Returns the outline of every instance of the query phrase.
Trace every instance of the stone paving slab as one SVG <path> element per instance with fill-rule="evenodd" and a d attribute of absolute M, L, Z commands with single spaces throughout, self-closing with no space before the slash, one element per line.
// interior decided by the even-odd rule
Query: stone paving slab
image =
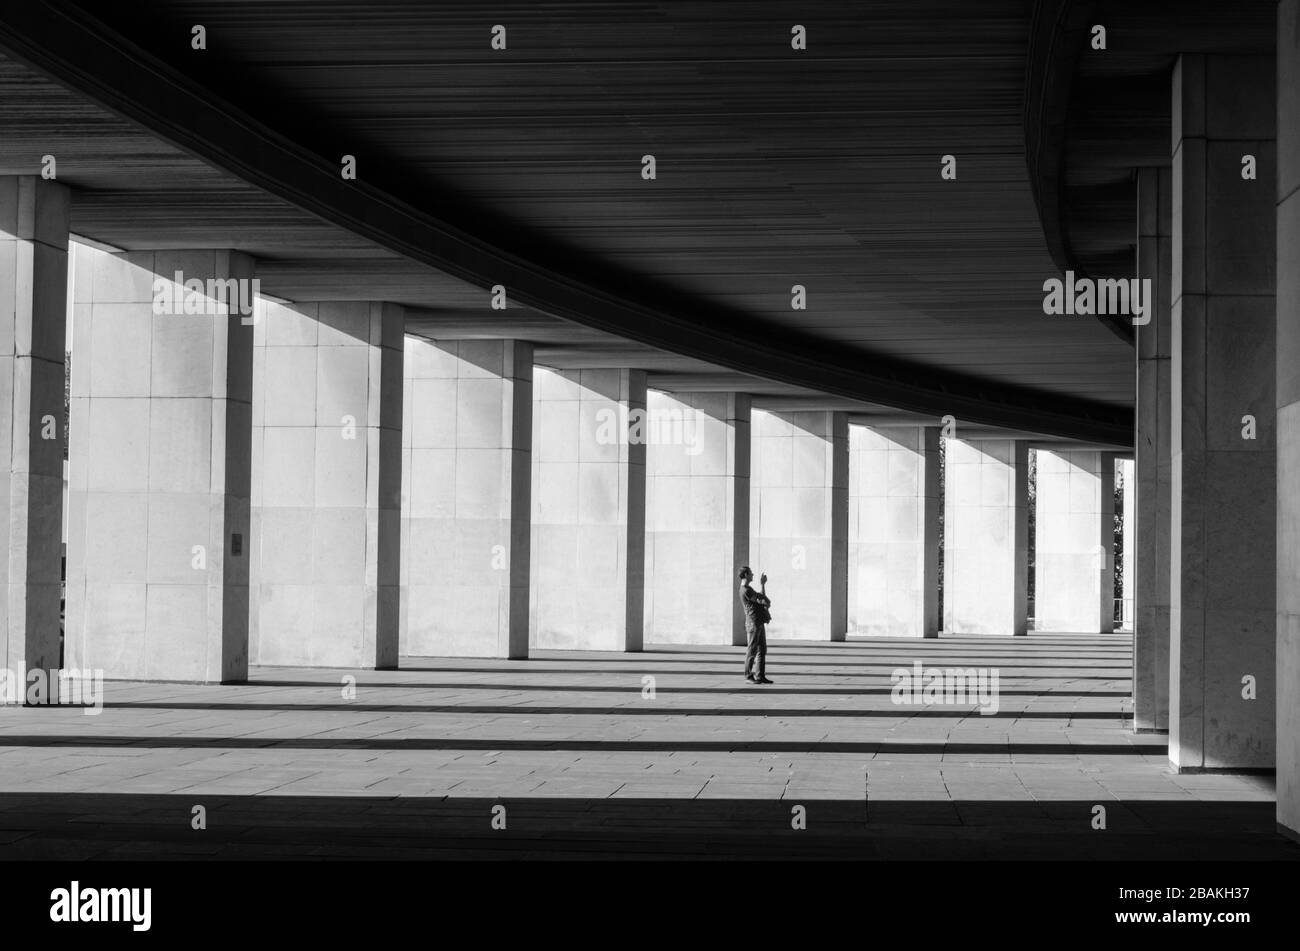
<path fill-rule="evenodd" d="M 1169 766 L 1164 735 L 1131 733 L 1129 637 L 1040 634 L 1021 638 L 853 638 L 843 643 L 772 643 L 768 687 L 742 683 L 743 647 L 653 647 L 639 654 L 541 652 L 526 661 L 405 658 L 398 672 L 259 667 L 246 685 L 207 686 L 109 681 L 98 717 L 72 708 L 0 708 L 0 856 L 114 856 L 363 856 L 378 837 L 397 840 L 378 849 L 411 858 L 533 854 L 576 857 L 623 849 L 636 854 L 710 854 L 707 842 L 740 856 L 755 853 L 748 826 L 787 832 L 795 804 L 849 835 L 851 856 L 888 857 L 1010 855 L 1125 855 L 1127 836 L 1176 833 L 1188 853 L 1296 855 L 1266 820 L 1274 795 L 1271 777 L 1175 773 Z M 972 704 L 893 704 L 890 673 L 919 662 L 925 667 L 995 667 L 1001 680 L 998 711 L 989 717 Z M 477 828 L 501 801 L 538 841 L 503 840 Z M 190 808 L 200 801 L 227 830 L 214 846 L 188 840 Z M 404 844 L 395 816 L 440 828 L 439 838 Z M 814 844 L 786 841 L 773 854 L 810 858 L 832 846 L 818 834 Z M 1107 804 L 1110 840 L 1091 838 L 1091 807 Z M 1032 831 L 1055 841 L 1058 852 L 1021 840 Z M 690 831 L 654 839 L 655 822 Z M 341 696 L 344 676 L 356 677 L 356 699 Z M 643 675 L 655 676 L 655 698 L 641 696 Z M 1248 844 L 1232 846 L 1216 829 L 1231 829 Z M 935 825 L 957 829 L 958 839 L 935 838 Z M 546 829 L 562 831 L 562 841 L 544 842 Z M 1154 858 L 1150 841 L 1134 852 Z"/>

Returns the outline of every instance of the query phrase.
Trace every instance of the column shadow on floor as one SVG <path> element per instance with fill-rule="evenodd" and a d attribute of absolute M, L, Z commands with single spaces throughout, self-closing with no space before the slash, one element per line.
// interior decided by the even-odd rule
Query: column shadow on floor
<path fill-rule="evenodd" d="M 373 704 L 353 702 L 301 703 L 123 701 L 102 703 L 103 709 L 327 712 L 342 712 L 413 714 L 510 715 L 530 716 L 538 715 L 641 716 L 664 717 L 690 716 L 711 717 L 842 718 L 933 718 L 959 720 L 966 717 L 993 719 L 1037 719 L 1131 721 L 1131 716 L 1117 711 L 1091 710 L 1002 710 L 982 715 L 974 705 L 919 707 L 896 706 L 885 709 L 750 707 L 740 708 L 647 706 L 557 706 L 519 705 L 423 704 L 416 702 L 401 704 Z"/>
<path fill-rule="evenodd" d="M 103 747 L 130 749 L 203 749 L 366 750 L 410 752 L 456 750 L 483 751 L 646 752 L 730 752 L 873 755 L 879 753 L 896 755 L 939 754 L 955 757 L 1006 752 L 1018 755 L 1168 757 L 1165 745 L 1121 743 L 1050 743 L 1000 740 L 995 742 L 836 741 L 696 740 L 670 739 L 648 740 L 592 740 L 572 738 L 550 740 L 484 739 L 447 737 L 388 739 L 380 737 L 362 737 L 132 736 L 99 734 L 79 735 L 48 734 L 44 735 L 4 735 L 3 745 L 16 748 Z"/>
<path fill-rule="evenodd" d="M 437 682 L 420 681 L 416 682 L 363 680 L 359 675 L 357 685 L 366 689 L 443 689 L 458 692 L 475 690 L 500 692 L 531 691 L 552 693 L 560 691 L 630 694 L 639 692 L 642 685 L 638 682 L 634 687 L 629 684 L 602 685 L 594 684 L 557 684 L 541 681 L 534 683 L 468 683 L 455 681 Z M 769 686 L 738 686 L 733 688 L 660 685 L 656 687 L 657 693 L 718 695 L 767 694 L 794 696 L 815 695 L 890 696 L 894 690 L 891 686 L 871 687 L 840 687 L 826 686 L 785 689 Z M 1026 688 L 1018 690 L 999 689 L 999 696 L 1029 696 L 1053 699 L 1075 697 L 1081 698 L 1130 697 L 1130 692 L 1125 690 L 1065 691 Z M 326 687 L 337 689 L 337 683 L 323 680 L 288 680 L 259 678 L 249 684 L 260 687 Z"/>

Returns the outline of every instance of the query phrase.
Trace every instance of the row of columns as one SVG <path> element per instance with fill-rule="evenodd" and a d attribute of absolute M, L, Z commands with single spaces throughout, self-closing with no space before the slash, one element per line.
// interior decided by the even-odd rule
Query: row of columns
<path fill-rule="evenodd" d="M 1151 282 L 1151 321 L 1137 328 L 1136 470 L 1137 545 L 1133 696 L 1135 729 L 1169 733 L 1170 762 L 1179 770 L 1281 769 L 1278 730 L 1285 713 L 1286 670 L 1278 645 L 1284 643 L 1286 591 L 1295 589 L 1294 553 L 1300 538 L 1287 534 L 1286 508 L 1296 506 L 1300 483 L 1284 471 L 1282 389 L 1296 354 L 1281 347 L 1297 320 L 1294 300 L 1285 299 L 1285 275 L 1298 267 L 1294 257 L 1287 263 L 1280 204 L 1287 161 L 1295 163 L 1296 145 L 1278 150 L 1277 130 L 1295 122 L 1293 104 L 1278 103 L 1276 90 L 1289 88 L 1269 57 L 1191 54 L 1179 56 L 1172 75 L 1171 167 L 1137 170 L 1137 276 Z M 1279 29 L 1280 51 L 1295 37 Z"/>
<path fill-rule="evenodd" d="M 772 574 L 779 636 L 837 641 L 853 632 L 935 637 L 939 628 L 939 437 L 936 427 L 852 427 L 843 412 L 755 412 L 745 394 L 648 392 L 643 370 L 534 368 L 530 344 L 506 340 L 431 341 L 404 337 L 401 308 L 371 301 L 284 303 L 259 297 L 250 315 L 235 311 L 238 282 L 252 282 L 253 261 L 224 250 L 111 253 L 78 245 L 72 281 L 73 330 L 65 666 L 103 668 L 112 678 L 238 682 L 250 665 L 394 667 L 401 652 L 418 655 L 525 657 L 529 648 L 639 650 L 644 642 L 744 643 L 734 577 L 745 562 Z M 55 665 L 63 433 L 59 405 L 68 265 L 67 192 L 53 182 L 5 178 L 4 262 L 15 270 L 12 356 L 4 368 L 11 400 L 5 629 L 7 654 L 24 666 Z M 1024 633 L 1027 453 L 1024 443 L 948 441 L 946 629 L 958 633 Z M 1095 610 L 1053 618 L 1068 629 L 1107 630 L 1109 589 L 1081 546 L 1096 541 L 1105 489 L 1100 453 L 1069 453 L 1044 475 L 1040 590 L 1086 588 Z M 175 311 L 194 281 L 205 293 L 203 313 Z"/>
<path fill-rule="evenodd" d="M 1137 728 L 1168 731 L 1171 762 L 1180 770 L 1276 770 L 1278 828 L 1300 839 L 1300 108 L 1300 0 L 1278 3 L 1276 62 L 1256 56 L 1180 55 L 1172 80 L 1171 169 L 1138 171 L 1138 273 L 1156 288 L 1152 323 L 1138 329 L 1137 433 L 1139 553 L 1137 569 L 1134 695 Z"/>
<path fill-rule="evenodd" d="M 732 577 L 739 561 L 771 569 L 779 600 L 774 634 L 834 640 L 851 630 L 928 636 L 937 628 L 937 436 L 932 428 L 869 431 L 840 413 L 754 413 L 740 394 L 647 394 L 643 372 L 627 370 L 535 371 L 528 345 L 510 341 L 404 341 L 400 309 L 378 303 L 261 304 L 253 319 L 155 312 L 158 278 L 250 279 L 253 263 L 237 253 L 205 252 L 94 253 L 75 274 L 66 666 L 104 667 L 113 677 L 238 681 L 250 663 L 393 666 L 400 637 L 409 653 L 525 656 L 529 645 L 634 650 L 646 639 L 739 639 Z M 51 558 L 33 549 L 49 538 L 58 452 L 57 359 L 66 264 L 66 198 L 55 185 L 10 178 L 4 260 L 15 269 L 11 393 L 5 650 L 29 665 L 52 663 L 29 619 L 51 602 Z M 1017 441 L 948 442 L 944 627 L 953 632 L 1018 633 L 1024 631 L 1027 449 Z M 1098 631 L 1109 624 L 1109 457 L 1082 452 L 1040 455 L 1039 626 Z M 1180 663 L 1170 693 L 1192 698 L 1206 686 L 1204 654 Z M 1171 492 L 1171 540 L 1176 503 L 1195 504 L 1204 491 Z M 676 437 L 654 433 L 676 411 L 682 420 Z M 1170 663 L 1196 638 L 1170 636 Z M 39 214 L 44 200 L 56 211 L 54 229 Z M 13 532 L 39 512 L 39 531 Z"/>
<path fill-rule="evenodd" d="M 402 568 L 402 652 L 415 655 L 524 657 L 529 648 L 638 651 L 644 643 L 743 643 L 744 634 L 733 582 L 740 564 L 770 572 L 779 603 L 774 635 L 840 641 L 850 632 L 933 637 L 938 633 L 939 436 L 937 427 L 853 427 L 842 412 L 760 412 L 744 394 L 648 392 L 644 372 L 624 369 L 557 371 L 534 366 L 526 343 L 406 339 Z M 948 441 L 948 596 L 945 629 L 957 633 L 1025 633 L 1028 449 L 1014 440 Z M 1043 453 L 1040 587 L 1058 607 L 1039 629 L 1099 631 L 1112 629 L 1110 541 L 1114 455 L 1097 452 Z"/>

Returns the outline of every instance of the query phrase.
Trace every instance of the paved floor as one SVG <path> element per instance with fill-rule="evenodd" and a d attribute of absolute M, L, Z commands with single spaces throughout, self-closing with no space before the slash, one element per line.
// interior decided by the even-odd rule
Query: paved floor
<path fill-rule="evenodd" d="M 845 643 L 773 643 L 769 659 L 770 687 L 741 681 L 742 648 L 657 647 L 635 655 L 543 651 L 527 662 L 406 658 L 397 672 L 260 668 L 240 687 L 108 682 L 102 714 L 88 717 L 78 708 L 0 708 L 0 857 L 379 856 L 655 855 L 926 858 L 998 857 L 1298 858 L 1300 846 L 1275 834 L 1272 776 L 1177 775 L 1168 768 L 1164 737 L 1129 732 L 1129 637 L 1039 634 L 1025 638 L 855 639 Z M 891 672 L 919 662 L 928 667 L 997 669 L 1000 709 L 982 716 L 974 703 L 899 706 L 891 701 Z M 195 805 L 205 809 L 207 829 L 192 829 Z"/>

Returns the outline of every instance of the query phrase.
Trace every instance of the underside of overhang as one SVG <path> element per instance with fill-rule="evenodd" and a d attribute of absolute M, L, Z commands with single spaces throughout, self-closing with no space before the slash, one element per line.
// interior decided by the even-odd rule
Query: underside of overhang
<path fill-rule="evenodd" d="M 408 306 L 408 332 L 432 337 L 511 336 L 536 342 L 538 363 L 563 367 L 626 365 L 644 367 L 662 389 L 734 388 L 769 402 L 854 410 L 865 420 L 932 423 L 949 414 L 978 430 L 1125 448 L 1132 445 L 1130 349 L 1090 321 L 1050 321 L 1038 309 L 1051 258 L 1023 238 L 1038 224 L 1018 211 L 1029 193 L 996 155 L 985 159 L 940 135 L 918 136 L 927 158 L 901 157 L 890 172 L 904 197 L 891 205 L 885 141 L 917 116 L 861 107 L 848 124 L 868 122 L 862 151 L 875 150 L 870 170 L 861 173 L 853 142 L 811 141 L 804 155 L 778 154 L 782 131 L 753 118 L 731 136 L 758 136 L 737 163 L 734 194 L 717 199 L 717 184 L 672 192 L 660 213 L 678 226 L 655 240 L 681 273 L 666 276 L 613 251 L 610 241 L 635 247 L 645 229 L 606 228 L 600 249 L 564 235 L 568 179 L 551 169 L 558 193 L 548 212 L 560 224 L 548 232 L 439 182 L 429 167 L 385 151 L 383 134 L 337 122 L 326 140 L 356 142 L 364 175 L 346 182 L 321 135 L 307 132 L 322 105 L 317 99 L 287 102 L 274 81 L 253 101 L 248 87 L 285 77 L 215 39 L 202 66 L 182 70 L 191 22 L 208 22 L 214 38 L 233 14 L 213 4 L 189 4 L 149 20 L 148 3 L 109 26 L 76 4 L 50 1 L 6 9 L 0 19 L 6 138 L 0 149 L 0 172 L 31 173 L 44 153 L 60 155 L 60 178 L 76 191 L 73 230 L 119 248 L 226 246 L 257 256 L 264 289 L 287 300 L 371 297 Z M 918 97 L 938 101 L 959 70 L 1002 70 L 994 52 L 1023 43 L 1026 24 L 994 17 L 982 35 L 956 50 Z M 909 57 L 921 16 L 889 3 L 860 19 Z M 734 92 L 744 73 L 788 67 L 750 64 L 686 64 L 704 89 L 717 82 Z M 839 78 L 845 96 L 901 95 L 902 67 L 890 62 L 879 79 Z M 609 56 L 579 52 L 574 41 L 559 64 L 611 83 Z M 942 191 L 937 158 L 945 149 L 958 152 L 971 182 Z M 771 275 L 767 286 L 738 289 L 782 247 L 799 265 Z M 801 280 L 830 316 L 791 315 L 788 289 Z M 679 11 L 717 5 L 655 6 L 653 14 L 678 33 L 703 22 Z M 423 92 L 420 73 L 387 63 L 405 83 L 383 88 L 390 99 Z M 757 235 L 730 271 L 717 265 L 726 244 L 748 230 Z M 645 198 L 625 199 L 605 196 L 620 226 L 634 220 Z M 488 309 L 489 287 L 506 286 L 511 308 L 495 314 Z M 848 177 L 823 195 L 809 179 L 838 169 Z M 741 225 L 718 216 L 717 200 L 742 208 Z M 819 66 L 823 82 L 838 71 L 856 77 L 852 62 Z M 961 229 L 998 202 L 982 234 Z M 777 201 L 762 230 L 752 201 Z M 872 175 L 866 201 L 852 196 L 859 175 Z M 444 115 L 431 115 L 430 125 L 467 134 Z M 829 109 L 807 119 L 815 127 L 839 121 Z M 671 68 L 702 52 L 688 41 Z M 885 219 L 879 236 L 863 237 L 874 216 Z M 708 258 L 709 274 L 693 276 L 691 262 Z M 601 183 L 610 173 L 602 155 L 592 175 Z M 633 188 L 638 182 L 639 146 L 631 151 Z M 967 217 L 944 222 L 948 202 Z M 952 129 L 951 119 L 934 114 L 935 127 Z M 481 122 L 498 120 L 485 101 Z M 620 127 L 652 120 L 623 116 Z M 699 118 L 678 112 L 677 126 Z"/>
<path fill-rule="evenodd" d="M 1171 166 L 1171 132 L 1172 70 L 1179 53 L 1273 55 L 1276 42 L 1276 3 L 1272 0 L 1244 0 L 1228 4 L 1204 0 L 1036 0 L 1027 85 L 1026 136 L 1031 176 L 1047 242 L 1057 266 L 1081 276 L 1126 277 L 1134 274 L 1136 189 L 1134 169 Z M 1105 27 L 1105 49 L 1093 48 L 1093 30 Z"/>

